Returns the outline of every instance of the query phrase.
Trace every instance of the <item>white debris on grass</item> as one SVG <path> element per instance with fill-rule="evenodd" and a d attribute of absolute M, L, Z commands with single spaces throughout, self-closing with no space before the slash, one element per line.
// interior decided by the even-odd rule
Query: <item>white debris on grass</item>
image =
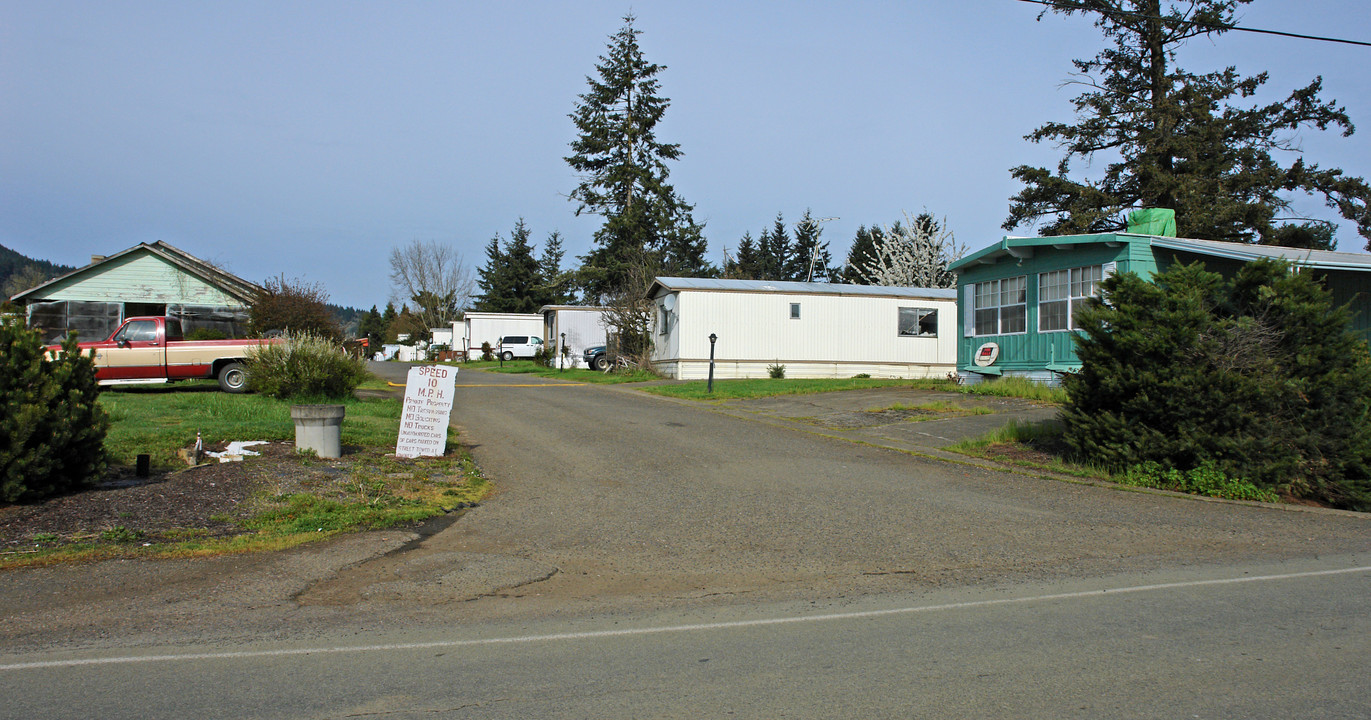
<path fill-rule="evenodd" d="M 233 441 L 227 445 L 226 449 L 222 452 L 205 452 L 207 456 L 218 458 L 220 462 L 228 462 L 241 461 L 244 456 L 257 456 L 261 453 L 246 449 L 251 446 L 258 445 L 269 444 L 269 441 Z"/>

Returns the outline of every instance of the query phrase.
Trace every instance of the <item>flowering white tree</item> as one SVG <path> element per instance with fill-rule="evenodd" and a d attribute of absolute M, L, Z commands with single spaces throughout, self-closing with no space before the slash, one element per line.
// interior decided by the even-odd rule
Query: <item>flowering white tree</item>
<path fill-rule="evenodd" d="M 956 242 L 954 234 L 946 225 L 946 218 L 941 223 L 926 213 L 913 218 L 905 211 L 905 223 L 884 227 L 869 258 L 855 266 L 858 276 L 870 285 L 936 288 L 952 288 L 956 286 L 956 275 L 948 269 L 948 265 L 965 254 L 966 248 Z"/>

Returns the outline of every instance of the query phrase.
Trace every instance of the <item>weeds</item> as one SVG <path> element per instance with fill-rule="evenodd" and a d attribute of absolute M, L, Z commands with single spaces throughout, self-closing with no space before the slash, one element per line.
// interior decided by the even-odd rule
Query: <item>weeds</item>
<path fill-rule="evenodd" d="M 1174 468 L 1165 468 L 1152 460 L 1129 468 L 1123 475 L 1115 476 L 1114 480 L 1125 485 L 1154 488 L 1227 499 L 1277 503 L 1279 498 L 1275 492 L 1261 488 L 1246 480 L 1230 477 L 1208 462 L 1184 472 Z"/>

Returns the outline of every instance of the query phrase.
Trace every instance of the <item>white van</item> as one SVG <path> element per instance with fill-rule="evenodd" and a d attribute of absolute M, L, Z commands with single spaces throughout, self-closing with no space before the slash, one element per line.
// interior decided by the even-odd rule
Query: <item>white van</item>
<path fill-rule="evenodd" d="M 532 358 L 543 344 L 543 340 L 535 336 L 509 335 L 500 339 L 497 355 L 502 359 L 507 361 L 516 358 Z"/>

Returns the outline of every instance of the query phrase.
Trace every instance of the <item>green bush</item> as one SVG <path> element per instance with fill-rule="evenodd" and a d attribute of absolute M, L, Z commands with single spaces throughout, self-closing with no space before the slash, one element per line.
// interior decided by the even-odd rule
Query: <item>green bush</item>
<path fill-rule="evenodd" d="M 288 334 L 284 342 L 258 346 L 248 357 L 247 364 L 252 389 L 266 396 L 282 399 L 327 399 L 334 400 L 347 398 L 369 376 L 364 359 L 346 354 L 336 342 L 326 338 L 306 333 Z"/>
<path fill-rule="evenodd" d="M 1114 478 L 1122 484 L 1141 487 L 1149 487 L 1220 498 L 1266 502 L 1276 502 L 1279 498 L 1272 490 L 1262 489 L 1247 481 L 1230 477 L 1207 462 L 1196 468 L 1183 472 L 1174 468 L 1164 468 L 1152 460 L 1130 468 L 1121 476 Z"/>
<path fill-rule="evenodd" d="M 532 358 L 533 362 L 540 366 L 550 367 L 554 366 L 555 354 L 554 350 L 543 344 L 538 347 Z"/>
<path fill-rule="evenodd" d="M 486 341 L 481 344 L 481 360 L 489 362 L 494 360 L 494 350 L 489 342 Z"/>
<path fill-rule="evenodd" d="M 203 341 L 228 339 L 228 335 L 220 330 L 212 328 L 205 328 L 196 328 L 186 335 L 185 340 L 190 341 Z"/>
<path fill-rule="evenodd" d="M 773 379 L 785 379 L 785 366 L 781 364 L 772 364 L 767 367 L 769 377 Z"/>
<path fill-rule="evenodd" d="M 55 359 L 47 354 L 38 334 L 15 324 L 0 323 L 0 422 L 0 501 L 8 503 L 35 500 L 93 485 L 98 481 L 108 462 L 103 444 L 109 420 L 99 403 L 93 358 L 79 354 L 75 333 L 70 334 L 62 346 L 64 351 Z"/>
<path fill-rule="evenodd" d="M 1250 482 L 1256 487 L 1354 509 L 1371 510 L 1371 361 L 1366 344 L 1348 330 L 1349 310 L 1333 306 L 1330 296 L 1309 273 L 1294 273 L 1285 262 L 1261 261 L 1245 264 L 1230 282 L 1198 265 L 1172 267 L 1149 283 L 1128 272 L 1103 281 L 1103 299 L 1093 301 L 1076 316 L 1084 334 L 1076 338 L 1082 370 L 1064 381 L 1069 400 L 1063 409 L 1064 441 L 1078 458 L 1119 472 L 1149 462 L 1184 474 L 1201 467 Z"/>

